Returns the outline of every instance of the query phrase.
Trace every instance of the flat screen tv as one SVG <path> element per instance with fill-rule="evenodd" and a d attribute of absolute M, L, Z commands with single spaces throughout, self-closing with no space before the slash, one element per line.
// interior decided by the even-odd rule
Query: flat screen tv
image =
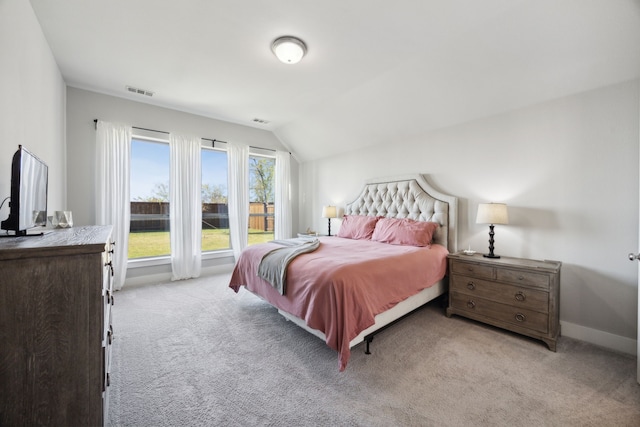
<path fill-rule="evenodd" d="M 21 145 L 13 156 L 11 170 L 11 190 L 9 206 L 10 210 L 9 217 L 0 223 L 0 228 L 13 233 L 8 235 L 24 236 L 28 234 L 28 230 L 41 226 L 46 226 L 47 216 L 48 172 L 47 165 Z"/>

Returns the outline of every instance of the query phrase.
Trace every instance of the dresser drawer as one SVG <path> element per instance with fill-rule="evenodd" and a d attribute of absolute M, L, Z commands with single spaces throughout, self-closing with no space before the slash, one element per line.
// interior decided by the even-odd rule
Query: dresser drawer
<path fill-rule="evenodd" d="M 450 289 L 473 297 L 478 297 L 539 312 L 544 313 L 548 313 L 549 307 L 549 293 L 541 290 L 494 282 L 465 276 L 453 275 L 450 282 Z"/>
<path fill-rule="evenodd" d="M 519 307 L 516 307 L 492 301 L 463 294 L 453 290 L 450 294 L 450 305 L 456 309 L 467 312 L 472 317 L 475 315 L 524 328 L 546 334 L 549 330 L 548 326 L 549 318 L 547 314 L 537 312 Z"/>
<path fill-rule="evenodd" d="M 532 286 L 545 289 L 549 289 L 550 279 L 549 275 L 544 273 L 538 273 L 527 271 L 507 269 L 499 269 L 496 276 L 497 280 L 525 286 Z"/>
<path fill-rule="evenodd" d="M 482 265 L 470 263 L 462 262 L 453 262 L 451 265 L 451 274 L 459 274 L 467 276 L 479 278 L 494 279 L 495 277 L 495 269 L 491 266 Z"/>

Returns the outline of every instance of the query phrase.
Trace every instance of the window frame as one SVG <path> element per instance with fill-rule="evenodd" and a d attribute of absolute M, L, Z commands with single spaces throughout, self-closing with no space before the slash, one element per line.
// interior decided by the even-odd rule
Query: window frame
<path fill-rule="evenodd" d="M 225 253 L 224 257 L 234 253 L 231 246 L 231 241 L 229 238 L 229 248 L 206 251 L 201 252 L 202 259 L 213 259 L 222 257 L 220 256 L 213 256 L 221 253 Z M 201 145 L 201 150 L 203 149 L 221 152 L 224 152 L 227 156 L 227 164 L 228 162 L 228 151 L 225 146 L 224 148 L 222 147 L 209 146 L 204 143 L 205 139 Z M 228 189 L 229 184 L 227 179 L 226 186 L 227 184 L 227 206 L 228 204 Z M 202 230 L 202 224 L 201 226 L 201 232 Z"/>
<path fill-rule="evenodd" d="M 166 144 L 169 147 L 169 142 L 168 133 L 155 131 L 144 129 L 134 129 L 134 132 L 132 133 L 131 140 L 139 140 L 145 142 Z M 150 257 L 135 258 L 133 259 L 127 258 L 127 268 L 134 268 L 171 264 L 171 254 Z M 132 203 L 130 199 L 128 203 Z M 132 234 L 130 230 L 128 234 Z"/>

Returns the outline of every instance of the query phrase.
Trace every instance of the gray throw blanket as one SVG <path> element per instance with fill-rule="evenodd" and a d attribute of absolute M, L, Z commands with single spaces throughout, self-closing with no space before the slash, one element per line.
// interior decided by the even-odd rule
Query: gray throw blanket
<path fill-rule="evenodd" d="M 283 296 L 286 291 L 286 274 L 289 263 L 298 256 L 302 254 L 314 251 L 318 248 L 320 243 L 318 239 L 300 238 L 293 238 L 291 239 L 275 240 L 270 243 L 274 243 L 284 246 L 281 248 L 277 248 L 272 250 L 263 256 L 258 268 L 258 276 L 270 283 Z"/>

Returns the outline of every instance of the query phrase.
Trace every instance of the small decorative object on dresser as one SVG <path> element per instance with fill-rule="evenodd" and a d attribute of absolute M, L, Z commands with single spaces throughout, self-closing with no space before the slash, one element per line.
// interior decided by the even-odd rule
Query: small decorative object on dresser
<path fill-rule="evenodd" d="M 556 261 L 543 261 L 505 257 L 498 259 L 492 259 L 476 254 L 470 256 L 459 253 L 449 255 L 449 306 L 446 311 L 447 317 L 456 314 L 541 340 L 546 343 L 550 350 L 555 351 L 557 339 L 560 334 L 559 315 L 559 292 L 561 263 Z"/>

